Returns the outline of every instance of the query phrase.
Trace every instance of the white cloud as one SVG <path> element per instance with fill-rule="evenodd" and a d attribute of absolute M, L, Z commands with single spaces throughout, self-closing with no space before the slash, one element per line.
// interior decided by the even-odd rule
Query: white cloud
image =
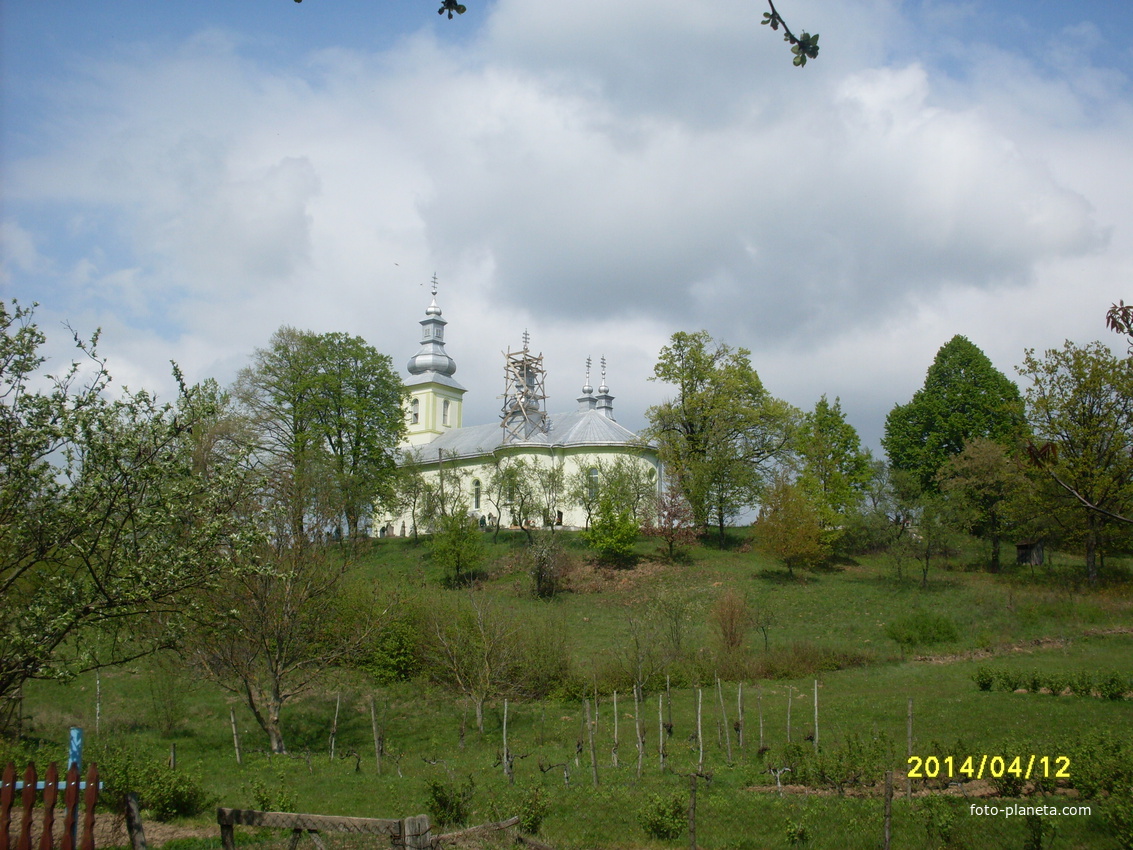
<path fill-rule="evenodd" d="M 52 312 L 107 327 L 104 341 L 134 385 L 169 387 L 167 359 L 179 359 L 191 376 L 230 380 L 249 353 L 282 324 L 362 334 L 401 364 L 414 352 L 428 278 L 438 271 L 454 357 L 476 422 L 493 417 L 501 351 L 527 327 L 546 354 L 556 408 L 572 406 L 586 356 L 608 355 L 621 419 L 635 425 L 666 388 L 645 382 L 658 349 L 673 330 L 701 328 L 749 349 L 770 389 L 805 407 L 826 392 L 873 433 L 886 409 L 916 389 L 936 349 L 955 333 L 966 333 L 1007 372 L 1024 347 L 1090 334 L 1130 270 L 1130 101 L 1119 76 L 1091 65 L 1064 76 L 1004 50 L 967 48 L 965 76 L 945 76 L 929 62 L 886 60 L 887 47 L 911 28 L 897 3 L 800 4 L 791 17 L 823 33 L 823 55 L 804 69 L 792 68 L 786 46 L 759 24 L 750 2 L 690 3 L 680 0 L 581 1 L 571 5 L 498 0 L 480 43 L 444 48 L 422 33 L 381 55 L 322 49 L 279 69 L 247 59 L 239 37 L 208 31 L 169 52 L 136 49 L 94 59 L 58 98 L 56 120 L 36 155 L 7 165 L 6 288 L 53 293 Z M 1065 50 L 1089 51 L 1091 34 L 1083 28 Z"/>

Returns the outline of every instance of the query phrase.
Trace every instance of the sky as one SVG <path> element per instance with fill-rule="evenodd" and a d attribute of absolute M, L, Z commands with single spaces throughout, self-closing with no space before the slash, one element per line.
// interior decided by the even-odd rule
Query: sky
<path fill-rule="evenodd" d="M 116 385 L 174 396 L 171 359 L 193 380 L 229 382 L 280 326 L 359 334 L 403 368 L 417 346 L 434 273 L 457 378 L 466 388 L 464 424 L 497 420 L 505 350 L 521 348 L 524 330 L 545 360 L 550 411 L 573 410 L 589 358 L 605 357 L 618 421 L 635 430 L 673 388 L 649 380 L 658 352 L 674 332 L 706 329 L 716 340 L 745 349 L 768 390 L 803 409 L 836 396 L 867 445 L 877 450 L 886 413 L 918 390 L 936 351 L 956 333 L 969 337 L 1011 378 L 1026 351 L 1102 339 L 1123 352 L 1125 342 L 1104 330 L 1104 311 L 1117 299 L 1133 300 L 1133 4 L 1128 1 L 782 0 L 776 5 L 792 30 L 820 32 L 820 56 L 798 69 L 781 37 L 762 25 L 760 0 L 467 0 L 468 13 L 449 21 L 433 0 L 0 0 L 0 297 L 33 303 L 56 370 L 73 356 L 68 327 L 85 336 L 97 329 Z"/>

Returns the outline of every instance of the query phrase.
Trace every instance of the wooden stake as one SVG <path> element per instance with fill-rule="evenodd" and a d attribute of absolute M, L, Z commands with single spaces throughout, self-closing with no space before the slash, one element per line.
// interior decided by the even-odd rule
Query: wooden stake
<path fill-rule="evenodd" d="M 699 751 L 698 762 L 698 772 L 703 772 L 704 752 L 702 729 L 702 688 L 697 688 L 697 735 Z"/>
<path fill-rule="evenodd" d="M 744 746 L 744 723 L 743 682 L 738 682 L 737 705 L 737 728 L 739 749 L 743 752 Z"/>
<path fill-rule="evenodd" d="M 505 697 L 504 703 L 503 726 L 503 763 L 505 774 L 508 776 L 509 784 L 514 784 L 514 780 L 513 761 L 508 747 L 507 730 L 509 702 Z"/>
<path fill-rule="evenodd" d="M 335 742 L 337 730 L 337 723 L 340 709 L 341 697 L 341 692 L 336 696 L 336 706 L 331 728 L 330 733 L 330 758 L 333 762 L 335 755 Z"/>
<path fill-rule="evenodd" d="M 788 691 L 787 723 L 787 742 L 791 743 L 791 712 L 793 692 L 793 688 L 789 686 Z"/>
<path fill-rule="evenodd" d="M 814 750 L 817 755 L 819 748 L 819 711 L 818 688 L 818 680 L 814 680 L 814 731 L 813 738 Z"/>
<path fill-rule="evenodd" d="M 907 704 L 907 755 L 912 757 L 913 743 L 913 698 L 909 696 Z M 912 787 L 911 778 L 907 769 L 906 772 L 906 797 L 911 799 L 912 793 Z"/>
<path fill-rule="evenodd" d="M 893 770 L 888 770 L 885 775 L 884 811 L 883 850 L 890 850 L 892 805 L 893 795 Z"/>
<path fill-rule="evenodd" d="M 762 707 L 762 686 L 760 682 L 757 686 L 757 702 L 759 721 L 759 727 L 760 749 L 764 749 L 764 723 Z"/>
<path fill-rule="evenodd" d="M 722 691 L 722 684 L 719 678 L 717 678 L 717 693 L 720 711 L 726 744 L 726 751 L 728 763 L 731 764 L 733 760 L 731 736 L 731 730 L 728 724 L 728 720 Z"/>
<path fill-rule="evenodd" d="M 589 737 L 589 742 L 590 756 L 592 771 L 592 778 L 594 787 L 599 787 L 599 778 L 593 730 L 591 723 L 591 712 L 589 700 L 584 700 L 585 708 L 586 725 Z"/>
<path fill-rule="evenodd" d="M 697 774 L 689 775 L 690 785 L 690 796 L 688 814 L 688 826 L 689 832 L 690 850 L 697 850 L 696 837 L 696 804 Z"/>
<path fill-rule="evenodd" d="M 381 775 L 381 759 L 382 755 L 381 751 L 380 740 L 376 718 L 375 700 L 372 693 L 369 698 L 372 727 L 377 774 Z"/>
<path fill-rule="evenodd" d="M 618 766 L 619 730 L 619 723 L 617 705 L 617 691 L 613 691 L 613 710 L 614 720 L 612 756 L 612 766 L 617 769 Z"/>
<path fill-rule="evenodd" d="M 636 741 L 638 757 L 637 764 L 637 780 L 640 781 L 643 768 L 645 741 L 644 729 L 641 720 L 641 714 L 640 709 L 641 697 L 639 686 L 635 685 L 634 690 L 634 720 Z"/>
<path fill-rule="evenodd" d="M 659 762 L 662 773 L 664 772 L 666 765 L 665 736 L 663 707 L 664 699 L 664 695 L 658 694 L 658 720 Z"/>
<path fill-rule="evenodd" d="M 236 760 L 238 765 L 242 765 L 242 759 L 238 731 L 234 710 L 230 705 L 230 715 L 231 725 L 234 743 L 235 754 Z"/>

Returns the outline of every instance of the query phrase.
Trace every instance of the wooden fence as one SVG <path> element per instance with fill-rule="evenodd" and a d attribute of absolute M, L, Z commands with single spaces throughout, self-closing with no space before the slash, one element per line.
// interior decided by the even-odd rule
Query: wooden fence
<path fill-rule="evenodd" d="M 59 791 L 62 786 L 64 806 L 63 828 L 59 846 L 62 850 L 75 850 L 79 821 L 79 802 L 82 795 L 84 811 L 78 844 L 79 850 L 94 850 L 94 823 L 99 784 L 97 766 L 93 764 L 88 768 L 84 791 L 80 786 L 79 770 L 73 766 L 67 771 L 65 782 L 60 784 L 56 762 L 49 765 L 43 781 L 39 782 L 34 764 L 29 764 L 24 772 L 22 781 L 17 781 L 15 764 L 8 763 L 0 780 L 0 850 L 12 850 L 10 831 L 12 823 L 12 810 L 18 790 L 22 815 L 19 834 L 13 850 L 33 850 L 33 829 L 37 794 L 42 788 L 42 822 L 35 845 L 40 850 L 50 850 L 54 845 L 55 812 Z"/>
<path fill-rule="evenodd" d="M 393 847 L 409 850 L 434 850 L 469 836 L 516 828 L 519 822 L 518 816 L 495 823 L 489 823 L 451 833 L 433 835 L 428 816 L 421 815 L 400 819 L 386 819 L 345 817 L 219 808 L 217 815 L 224 850 L 235 850 L 234 826 L 239 825 L 268 828 L 287 829 L 293 831 L 288 850 L 295 850 L 304 832 L 320 850 L 326 850 L 320 832 L 383 836 L 388 836 Z M 517 842 L 539 850 L 551 850 L 547 845 L 516 835 Z"/>

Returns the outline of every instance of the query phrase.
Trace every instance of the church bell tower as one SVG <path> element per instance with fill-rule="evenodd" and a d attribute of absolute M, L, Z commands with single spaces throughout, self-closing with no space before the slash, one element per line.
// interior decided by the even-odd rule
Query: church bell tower
<path fill-rule="evenodd" d="M 444 330 L 447 323 L 437 302 L 437 279 L 435 274 L 432 280 L 432 300 L 425 312 L 425 318 L 421 320 L 422 336 L 419 350 L 409 361 L 407 367 L 410 377 L 404 382 L 409 394 L 407 410 L 407 441 L 410 446 L 419 446 L 427 443 L 449 430 L 462 427 L 462 399 L 466 390 L 452 377 L 456 370 L 456 363 L 445 351 Z"/>

